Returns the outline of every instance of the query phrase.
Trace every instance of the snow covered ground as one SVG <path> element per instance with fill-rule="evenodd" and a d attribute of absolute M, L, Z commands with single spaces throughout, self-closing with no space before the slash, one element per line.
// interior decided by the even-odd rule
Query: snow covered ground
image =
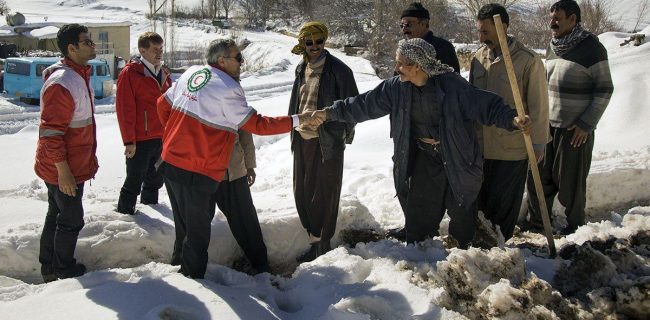
<path fill-rule="evenodd" d="M 403 223 L 403 216 L 394 195 L 388 118 L 359 124 L 354 142 L 346 151 L 340 214 L 334 244 L 341 246 L 312 262 L 297 266 L 294 258 L 309 247 L 294 207 L 291 180 L 291 157 L 287 135 L 256 137 L 258 176 L 252 190 L 274 274 L 249 275 L 229 268 L 243 257 L 220 212 L 213 222 L 207 279 L 197 281 L 182 277 L 168 264 L 174 239 L 171 209 L 163 187 L 159 205 L 136 207 L 142 213 L 128 217 L 114 212 L 125 169 L 112 96 L 99 102 L 97 115 L 99 171 L 92 184 L 86 184 L 84 199 L 86 225 L 79 236 L 76 257 L 90 269 L 83 277 L 41 284 L 38 260 L 38 243 L 47 205 L 45 186 L 32 171 L 37 135 L 38 108 L 0 97 L 0 144 L 5 152 L 0 165 L 0 319 L 438 319 L 501 318 L 578 319 L 619 315 L 640 318 L 650 313 L 650 141 L 646 124 L 650 116 L 650 67 L 642 62 L 650 59 L 650 45 L 619 47 L 619 42 L 628 34 L 608 33 L 600 37 L 608 49 L 616 91 L 596 133 L 596 149 L 589 179 L 588 210 L 591 223 L 578 229 L 575 234 L 555 240 L 561 257 L 549 260 L 545 254 L 545 239 L 537 234 L 521 233 L 502 248 L 461 250 L 449 249 L 444 238 L 434 238 L 416 246 L 383 239 L 353 245 L 358 241 Z M 286 115 L 294 68 L 300 58 L 288 53 L 296 40 L 273 33 L 237 32 L 252 43 L 243 52 L 247 64 L 242 83 L 252 106 L 265 115 Z M 67 19 L 72 11 L 76 17 L 133 21 L 132 38 L 149 27 L 142 13 L 146 5 L 122 0 L 83 0 L 58 2 L 9 0 L 12 9 L 36 16 L 46 11 L 50 22 L 58 17 Z M 360 91 L 368 90 L 380 82 L 367 61 L 332 51 L 353 69 Z M 187 25 L 179 33 L 189 46 L 218 37 Z M 441 234 L 446 234 L 447 219 L 442 223 Z"/>

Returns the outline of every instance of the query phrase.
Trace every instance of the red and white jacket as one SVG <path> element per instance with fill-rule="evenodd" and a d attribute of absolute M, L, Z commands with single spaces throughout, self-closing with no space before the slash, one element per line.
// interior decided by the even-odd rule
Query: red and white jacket
<path fill-rule="evenodd" d="M 241 85 L 226 73 L 214 67 L 207 65 L 190 67 L 158 101 L 158 113 L 164 129 L 162 159 L 166 162 L 179 168 L 204 175 L 218 181 L 222 180 L 227 169 L 238 129 L 261 135 L 271 135 L 289 132 L 298 121 L 289 116 L 275 117 L 260 116 L 247 102 Z"/>
<path fill-rule="evenodd" d="M 116 104 L 116 112 L 122 138 L 124 145 L 132 144 L 138 141 L 140 141 L 162 138 L 162 126 L 157 115 L 156 104 L 157 99 L 168 90 L 172 83 L 169 73 L 164 69 L 161 70 L 161 82 L 160 84 L 153 73 L 147 68 L 140 58 L 136 57 L 131 60 L 120 73 L 117 83 Z"/>
<path fill-rule="evenodd" d="M 96 139 L 96 128 L 94 116 L 94 93 L 90 85 L 90 79 L 91 67 L 79 65 L 66 58 L 49 67 L 43 72 L 44 84 L 41 90 L 40 100 L 41 114 L 39 130 L 39 138 L 36 153 L 35 173 L 45 181 L 52 184 L 58 184 L 58 174 L 55 164 L 66 160 L 76 181 L 80 183 L 93 178 L 98 168 L 96 153 L 97 144 Z"/>

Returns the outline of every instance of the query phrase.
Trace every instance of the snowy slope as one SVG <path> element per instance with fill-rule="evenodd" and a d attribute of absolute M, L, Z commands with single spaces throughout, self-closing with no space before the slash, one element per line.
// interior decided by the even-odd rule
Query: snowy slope
<path fill-rule="evenodd" d="M 168 263 L 174 238 L 171 210 L 163 187 L 159 206 L 137 206 L 141 214 L 126 217 L 113 211 L 124 176 L 124 162 L 112 97 L 102 100 L 97 117 L 100 171 L 84 192 L 85 226 L 79 237 L 76 255 L 91 271 L 84 277 L 41 284 L 38 260 L 38 241 L 47 205 L 45 185 L 34 175 L 32 167 L 37 135 L 37 109 L 0 97 L 0 126 L 13 133 L 0 135 L 0 144 L 5 151 L 0 164 L 0 319 L 11 319 L 451 319 L 475 318 L 479 314 L 489 317 L 515 318 L 578 318 L 614 312 L 634 315 L 634 308 L 645 311 L 650 301 L 644 276 L 650 276 L 647 247 L 650 227 L 650 207 L 630 208 L 629 202 L 650 203 L 650 142 L 645 124 L 650 104 L 650 66 L 638 62 L 650 59 L 647 43 L 641 47 L 618 47 L 618 43 L 625 34 L 612 33 L 600 35 L 610 54 L 615 93 L 597 131 L 595 156 L 589 181 L 588 200 L 590 213 L 598 212 L 607 220 L 588 224 L 574 234 L 556 241 L 558 248 L 577 248 L 554 260 L 545 258 L 542 237 L 524 232 L 504 249 L 448 250 L 440 237 L 414 247 L 388 240 L 338 248 L 312 262 L 296 266 L 294 258 L 307 248 L 307 238 L 295 211 L 291 187 L 291 157 L 287 135 L 256 137 L 258 176 L 252 191 L 273 270 L 286 276 L 263 274 L 253 277 L 228 268 L 242 256 L 220 212 L 213 221 L 209 265 L 205 280 L 195 281 L 180 276 Z M 403 223 L 402 213 L 394 196 L 388 118 L 358 124 L 355 142 L 347 148 L 338 230 L 369 229 L 380 231 Z M 300 58 L 288 53 L 296 40 L 272 33 L 239 33 L 252 42 L 243 52 L 247 63 L 242 83 L 252 105 L 264 115 L 286 115 L 294 69 Z M 133 21 L 132 38 L 149 27 L 141 12 L 146 5 L 121 0 L 103 1 L 63 1 L 62 7 L 50 1 L 10 1 L 10 6 L 34 13 L 43 12 L 66 19 L 78 16 Z M 333 52 L 353 69 L 360 91 L 369 90 L 379 82 L 367 61 Z M 188 45 L 218 37 L 187 25 L 180 33 Z M 570 302 L 569 297 L 586 297 L 582 290 L 593 290 L 590 307 Z M 593 251 L 612 235 L 620 240 L 607 252 Z M 573 273 L 591 275 L 591 279 L 567 279 L 561 277 Z M 340 233 L 336 233 L 334 245 L 344 244 Z M 616 212 L 602 215 L 602 208 L 611 208 Z M 446 234 L 447 219 L 440 230 Z"/>

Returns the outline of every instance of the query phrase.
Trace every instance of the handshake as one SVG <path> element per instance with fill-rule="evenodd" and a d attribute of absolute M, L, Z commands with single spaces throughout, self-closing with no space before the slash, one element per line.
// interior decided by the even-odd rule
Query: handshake
<path fill-rule="evenodd" d="M 315 131 L 321 124 L 325 122 L 326 118 L 326 112 L 323 110 L 319 110 L 315 111 L 306 111 L 298 115 L 299 121 L 299 127 L 306 130 Z"/>

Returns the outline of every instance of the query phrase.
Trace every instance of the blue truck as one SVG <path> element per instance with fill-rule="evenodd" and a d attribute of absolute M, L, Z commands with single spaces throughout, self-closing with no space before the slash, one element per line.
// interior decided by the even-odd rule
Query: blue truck
<path fill-rule="evenodd" d="M 42 78 L 42 73 L 46 68 L 60 60 L 60 57 L 11 57 L 4 60 L 4 89 L 9 97 L 16 97 L 25 102 L 32 104 L 38 104 L 40 97 L 40 92 L 44 82 Z M 100 60 L 90 60 L 88 64 L 92 66 L 91 83 L 96 99 L 100 99 L 104 97 L 109 96 L 113 93 L 113 80 L 110 74 L 109 67 L 106 61 Z"/>

